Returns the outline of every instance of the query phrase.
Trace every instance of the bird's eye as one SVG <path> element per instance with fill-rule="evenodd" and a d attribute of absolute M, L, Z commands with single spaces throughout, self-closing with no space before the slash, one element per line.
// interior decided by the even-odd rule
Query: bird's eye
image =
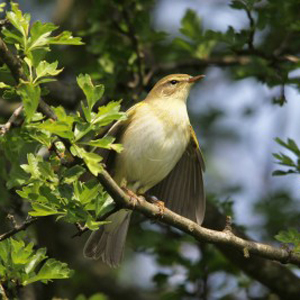
<path fill-rule="evenodd" d="M 171 80 L 170 83 L 173 85 L 177 84 L 179 81 L 175 80 Z"/>

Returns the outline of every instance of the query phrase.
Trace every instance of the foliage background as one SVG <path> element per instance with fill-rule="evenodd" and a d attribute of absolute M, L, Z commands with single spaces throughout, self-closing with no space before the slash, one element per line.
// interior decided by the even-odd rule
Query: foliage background
<path fill-rule="evenodd" d="M 274 235 L 291 227 L 299 229 L 299 178 L 294 175 L 272 177 L 273 170 L 288 170 L 277 166 L 276 161 L 286 162 L 283 157 L 273 157 L 272 153 L 283 152 L 291 157 L 296 164 L 289 166 L 292 171 L 298 172 L 297 152 L 291 153 L 276 142 L 275 138 L 299 140 L 299 64 L 298 57 L 299 41 L 298 0 L 280 1 L 190 1 L 142 0 L 106 1 L 102 0 L 86 1 L 32 1 L 20 2 L 21 10 L 31 13 L 34 20 L 51 21 L 59 25 L 62 30 L 70 30 L 83 38 L 85 46 L 56 47 L 47 57 L 48 62 L 58 60 L 65 70 L 58 77 L 59 81 L 48 85 L 50 93 L 44 97 L 53 106 L 61 104 L 69 111 L 80 110 L 79 101 L 84 98 L 76 84 L 76 76 L 81 73 L 90 73 L 94 81 L 105 85 L 105 94 L 100 103 L 105 104 L 112 100 L 122 99 L 123 110 L 142 99 L 157 80 L 168 73 L 206 74 L 206 79 L 195 87 L 191 94 L 189 105 L 190 116 L 206 158 L 207 172 L 205 176 L 208 198 L 227 214 L 231 214 L 236 223 L 258 240 L 275 243 Z M 74 299 L 80 294 L 90 297 L 96 293 L 105 294 L 94 297 L 113 299 L 271 299 L 272 292 L 228 262 L 212 245 L 197 244 L 177 231 L 143 219 L 137 215 L 132 222 L 124 263 L 119 269 L 111 269 L 99 262 L 91 262 L 83 259 L 82 250 L 87 234 L 79 238 L 70 238 L 76 231 L 73 225 L 55 221 L 50 217 L 39 221 L 38 225 L 28 229 L 25 236 L 33 239 L 37 247 L 46 247 L 48 256 L 67 263 L 75 272 L 70 279 L 58 280 L 48 284 L 36 283 L 28 286 L 22 292 L 23 299 L 50 299 L 54 297 Z M 1 231 L 8 229 L 11 223 L 6 219 L 7 213 L 13 213 L 19 221 L 23 219 L 29 207 L 22 200 L 9 192 L 1 181 Z M 0 122 L 4 124 L 17 104 L 0 99 Z"/>

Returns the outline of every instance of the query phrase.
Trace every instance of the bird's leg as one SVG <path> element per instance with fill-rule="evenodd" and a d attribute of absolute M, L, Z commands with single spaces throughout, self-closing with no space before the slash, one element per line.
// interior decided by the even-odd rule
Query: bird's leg
<path fill-rule="evenodd" d="M 133 206 L 135 207 L 138 201 L 139 203 L 141 200 L 138 195 L 137 195 L 131 190 L 126 187 L 127 186 L 123 186 L 121 187 L 124 192 L 129 196 L 131 202 L 133 202 Z"/>
<path fill-rule="evenodd" d="M 159 216 L 162 217 L 163 217 L 165 209 L 165 206 L 164 202 L 160 200 L 156 197 L 152 195 L 145 195 L 145 199 L 149 202 L 155 205 L 159 208 Z"/>

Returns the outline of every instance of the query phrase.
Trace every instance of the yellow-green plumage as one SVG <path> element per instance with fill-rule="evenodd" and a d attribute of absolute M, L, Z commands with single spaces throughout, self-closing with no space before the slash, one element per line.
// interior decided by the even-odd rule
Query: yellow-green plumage
<path fill-rule="evenodd" d="M 118 121 L 107 134 L 114 136 L 123 144 L 124 150 L 119 154 L 103 150 L 101 154 L 106 162 L 108 169 L 118 184 L 132 190 L 138 194 L 143 194 L 147 192 L 165 202 L 166 206 L 176 212 L 201 224 L 204 215 L 205 203 L 202 175 L 204 165 L 196 137 L 190 124 L 186 106 L 186 102 L 192 83 L 201 78 L 182 74 L 176 74 L 165 77 L 156 84 L 144 101 L 132 107 L 127 113 L 128 117 L 127 121 Z M 103 226 L 97 231 L 92 234 L 85 247 L 84 256 L 97 259 L 101 257 L 103 261 L 113 266 L 119 265 L 122 256 L 131 212 L 122 210 L 109 217 L 111 223 Z"/>

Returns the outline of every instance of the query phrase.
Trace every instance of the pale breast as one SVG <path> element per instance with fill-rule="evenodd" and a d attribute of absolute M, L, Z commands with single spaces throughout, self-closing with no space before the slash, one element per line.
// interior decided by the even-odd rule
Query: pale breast
<path fill-rule="evenodd" d="M 129 186 L 133 186 L 142 193 L 149 189 L 165 178 L 174 167 L 182 155 L 185 150 L 190 137 L 188 128 L 189 122 L 186 107 L 172 106 L 165 112 L 158 108 L 154 110 L 147 104 L 143 104 L 138 109 L 140 110 L 134 116 L 121 141 L 124 147 L 124 151 L 116 158 L 116 180 L 120 183 L 124 178 Z"/>

